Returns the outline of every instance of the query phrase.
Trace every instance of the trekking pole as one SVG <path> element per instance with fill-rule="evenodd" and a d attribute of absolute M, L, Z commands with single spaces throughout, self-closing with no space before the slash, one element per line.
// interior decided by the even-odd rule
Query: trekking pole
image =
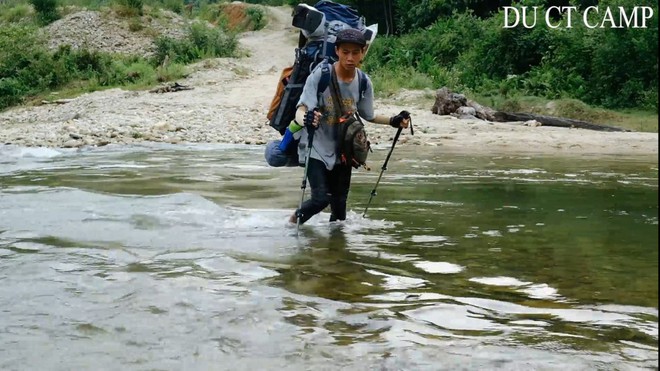
<path fill-rule="evenodd" d="M 312 125 L 306 125 L 308 129 L 308 153 L 306 158 L 303 178 L 301 186 L 302 191 L 301 198 L 297 211 L 296 219 L 297 221 L 296 236 L 298 236 L 300 225 L 300 221 L 303 215 L 301 210 L 304 199 L 307 181 L 308 164 L 311 156 L 314 132 L 317 129 Z M 321 78 L 317 87 L 317 102 L 321 102 L 321 99 L 323 92 L 327 87 L 329 78 L 323 76 L 329 76 L 329 69 L 328 58 L 326 54 L 327 42 L 329 30 L 329 22 L 324 22 L 324 34 L 322 46 L 321 59 L 325 64 L 323 66 L 323 73 Z M 314 112 L 318 110 L 316 107 L 314 110 L 308 110 L 306 114 L 306 122 L 311 122 L 313 118 Z"/>
<path fill-rule="evenodd" d="M 376 183 L 372 191 L 371 192 L 370 197 L 363 213 L 363 217 L 365 217 L 370 204 L 373 198 L 376 194 L 376 190 L 378 186 L 384 172 L 387 168 L 387 165 L 395 146 L 402 131 L 404 127 L 399 127 L 393 140 L 393 142 L 389 152 L 381 169 L 381 171 Z M 413 134 L 412 122 L 410 122 L 411 134 Z"/>
<path fill-rule="evenodd" d="M 305 164 L 303 177 L 301 186 L 302 192 L 300 201 L 299 206 L 296 213 L 296 221 L 297 225 L 296 232 L 296 236 L 298 236 L 300 224 L 300 221 L 302 217 L 302 204 L 304 200 L 306 187 L 307 183 L 307 177 L 308 167 L 311 155 L 313 142 L 314 133 L 316 129 L 311 125 L 307 125 L 308 133 L 308 152 L 305 160 Z M 313 114 L 315 110 L 309 110 L 306 115 Z M 309 120 L 311 121 L 311 117 Z"/>

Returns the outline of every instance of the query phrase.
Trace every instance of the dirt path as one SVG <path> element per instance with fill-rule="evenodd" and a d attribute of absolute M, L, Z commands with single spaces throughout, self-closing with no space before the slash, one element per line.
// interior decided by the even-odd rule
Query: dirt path
<path fill-rule="evenodd" d="M 283 68 L 293 63 L 295 55 L 294 49 L 297 45 L 298 31 L 290 25 L 291 21 L 291 7 L 269 7 L 269 23 L 265 29 L 245 33 L 239 38 L 241 48 L 250 54 L 247 58 L 230 60 L 231 64 L 237 66 L 235 78 L 226 79 L 223 91 L 217 91 L 218 99 L 225 100 L 236 104 L 249 106 L 251 101 L 254 108 L 261 109 L 268 108 L 273 97 L 278 79 Z M 199 73 L 194 80 L 214 80 L 218 78 L 216 70 L 206 70 Z"/>

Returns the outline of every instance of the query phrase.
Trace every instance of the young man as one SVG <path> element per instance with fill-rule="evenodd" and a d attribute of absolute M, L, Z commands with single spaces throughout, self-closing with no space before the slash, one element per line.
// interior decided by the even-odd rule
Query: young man
<path fill-rule="evenodd" d="M 352 166 L 340 162 L 337 151 L 340 125 L 334 107 L 339 102 L 334 102 L 330 87 L 320 94 L 316 91 L 322 72 L 320 68 L 316 68 L 307 79 L 296 111 L 296 122 L 304 123 L 305 127 L 302 131 L 298 151 L 300 163 L 304 163 L 306 156 L 310 154 L 309 162 L 307 166 L 307 176 L 311 189 L 311 198 L 302 203 L 301 208 L 296 210 L 289 220 L 292 223 L 303 223 L 330 205 L 331 209 L 330 221 L 346 220 L 346 203 L 350 185 Z M 363 74 L 367 84 L 363 97 L 360 96 L 360 85 L 358 71 L 358 66 L 362 61 L 366 48 L 366 40 L 361 31 L 354 29 L 344 29 L 337 34 L 335 50 L 339 60 L 331 66 L 336 76 L 343 105 L 346 110 L 359 113 L 362 119 L 373 123 L 407 128 L 410 120 L 405 111 L 393 117 L 374 114 L 374 97 L 373 86 L 368 76 Z M 307 147 L 308 141 L 308 130 L 315 130 L 311 152 Z M 317 109 L 311 120 L 305 120 L 307 111 Z"/>

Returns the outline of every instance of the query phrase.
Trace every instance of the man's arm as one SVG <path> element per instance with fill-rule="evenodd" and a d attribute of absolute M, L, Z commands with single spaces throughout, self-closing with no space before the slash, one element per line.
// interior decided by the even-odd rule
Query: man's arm
<path fill-rule="evenodd" d="M 308 110 L 306 105 L 302 104 L 300 105 L 299 105 L 296 111 L 295 118 L 295 120 L 297 124 L 302 126 L 304 123 L 304 118 L 307 111 Z"/>
<path fill-rule="evenodd" d="M 403 111 L 398 115 L 392 117 L 380 114 L 375 114 L 373 107 L 374 105 L 374 96 L 373 85 L 370 79 L 367 75 L 363 75 L 367 80 L 367 87 L 363 99 L 360 99 L 357 106 L 359 113 L 363 119 L 369 122 L 382 125 L 389 125 L 396 128 L 401 127 L 407 128 L 409 124 L 409 114 L 407 111 Z"/>
<path fill-rule="evenodd" d="M 379 115 L 375 115 L 373 119 L 367 121 L 371 122 L 376 124 L 389 125 L 396 128 L 400 127 L 407 128 L 410 122 L 410 115 L 407 111 L 403 111 L 397 115 L 393 116 Z"/>
<path fill-rule="evenodd" d="M 295 115 L 295 121 L 300 125 L 304 125 L 304 117 L 310 106 L 313 109 L 317 107 L 319 103 L 318 98 L 318 88 L 321 72 L 320 68 L 316 67 L 306 80 L 301 95 L 297 104 L 297 107 Z"/>
<path fill-rule="evenodd" d="M 390 117 L 385 115 L 378 114 L 371 120 L 367 120 L 369 121 L 376 124 L 386 125 L 390 125 Z"/>

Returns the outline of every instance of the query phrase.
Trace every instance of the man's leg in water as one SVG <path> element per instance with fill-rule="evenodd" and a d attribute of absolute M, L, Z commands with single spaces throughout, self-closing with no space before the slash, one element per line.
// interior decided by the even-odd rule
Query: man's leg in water
<path fill-rule="evenodd" d="M 350 165 L 341 165 L 337 164 L 330 173 L 328 182 L 329 184 L 331 196 L 330 201 L 331 212 L 330 221 L 342 220 L 346 220 L 346 211 L 347 197 L 349 192 L 352 168 Z"/>
<path fill-rule="evenodd" d="M 323 162 L 312 158 L 309 159 L 307 174 L 308 180 L 311 190 L 311 198 L 303 202 L 301 209 L 302 216 L 299 222 L 302 224 L 315 215 L 327 207 L 330 201 L 328 182 L 328 172 Z M 297 209 L 293 217 L 292 215 L 291 221 L 294 221 L 298 211 Z"/>

